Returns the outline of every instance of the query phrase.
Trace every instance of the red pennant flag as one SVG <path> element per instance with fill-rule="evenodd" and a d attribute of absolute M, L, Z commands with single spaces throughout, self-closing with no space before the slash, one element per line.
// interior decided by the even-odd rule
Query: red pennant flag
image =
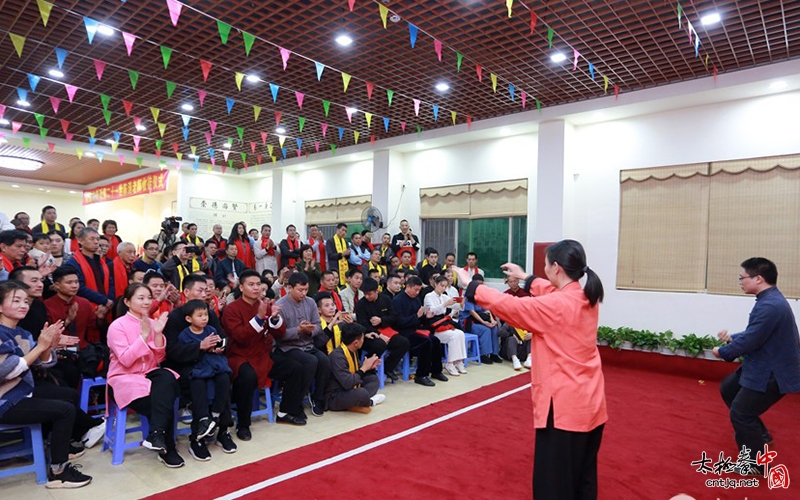
<path fill-rule="evenodd" d="M 48 149 L 50 153 L 53 153 L 54 151 L 55 144 L 52 142 L 47 142 Z"/>
<path fill-rule="evenodd" d="M 72 85 L 64 84 L 70 103 L 72 103 L 75 95 L 78 89 L 78 87 Z"/>
<path fill-rule="evenodd" d="M 717 81 L 717 73 L 718 75 L 717 67 L 715 66 L 713 66 L 713 79 L 715 84 Z"/>
<path fill-rule="evenodd" d="M 367 90 L 368 100 L 371 100 L 374 88 L 374 84 L 370 82 L 366 82 L 366 86 Z"/>
<path fill-rule="evenodd" d="M 257 154 L 257 163 L 260 164 L 262 163 L 262 158 L 264 157 L 260 154 Z"/>
<path fill-rule="evenodd" d="M 123 104 L 126 114 L 126 116 L 130 117 L 132 110 L 133 102 L 129 101 L 123 100 Z"/>
<path fill-rule="evenodd" d="M 68 129 L 70 125 L 70 122 L 66 120 L 62 119 L 60 121 L 64 134 L 67 135 L 68 133 Z"/>
<path fill-rule="evenodd" d="M 472 120 L 472 117 L 467 115 L 466 120 L 468 128 L 468 132 L 471 128 Z"/>
<path fill-rule="evenodd" d="M 438 40 L 434 39 L 434 48 L 438 58 L 439 62 L 443 61 L 442 60 L 442 42 Z"/>
<path fill-rule="evenodd" d="M 102 79 L 103 74 L 106 64 L 105 62 L 98 60 L 94 59 L 93 62 L 96 70 L 96 74 L 99 81 Z"/>
<path fill-rule="evenodd" d="M 172 145 L 173 151 L 177 154 L 179 150 L 179 144 L 177 143 L 172 143 Z"/>
<path fill-rule="evenodd" d="M 267 132 L 261 132 L 262 144 L 262 145 L 266 145 L 266 142 L 268 134 Z"/>
<path fill-rule="evenodd" d="M 297 156 L 299 159 L 302 155 L 302 150 L 300 149 L 296 149 Z"/>
<path fill-rule="evenodd" d="M 251 149 L 252 153 L 255 153 L 256 151 L 257 144 L 254 142 L 250 142 Z"/>
<path fill-rule="evenodd" d="M 295 91 L 295 94 L 297 102 L 299 109 L 303 110 L 302 109 L 302 107 L 304 98 L 304 94 L 297 91 Z"/>
<path fill-rule="evenodd" d="M 619 87 L 616 83 L 614 86 L 615 100 L 617 100 L 619 95 L 619 91 L 620 91 Z"/>
<path fill-rule="evenodd" d="M 280 121 L 282 116 L 282 112 L 278 111 L 275 111 L 274 113 L 275 115 L 276 125 L 280 125 Z"/>
<path fill-rule="evenodd" d="M 202 90 L 198 90 L 198 94 L 199 100 L 201 107 L 204 105 L 204 99 L 205 99 L 207 94 L 206 92 Z"/>
<path fill-rule="evenodd" d="M 376 136 L 375 135 L 371 135 L 370 137 L 370 141 L 371 145 L 375 145 L 374 144 L 376 140 Z"/>
<path fill-rule="evenodd" d="M 155 155 L 159 160 L 161 155 L 161 150 L 157 149 L 155 151 Z"/>
<path fill-rule="evenodd" d="M 227 169 L 227 168 L 224 164 L 222 165 L 221 166 L 221 170 L 223 175 L 224 175 Z"/>
<path fill-rule="evenodd" d="M 173 26 L 177 26 L 178 21 L 181 13 L 182 4 L 175 0 L 166 0 L 169 11 L 170 16 Z"/>
<path fill-rule="evenodd" d="M 55 114 L 57 114 L 61 100 L 61 99 L 52 96 L 50 97 L 49 97 L 51 104 Z"/>
<path fill-rule="evenodd" d="M 207 141 L 207 144 L 210 145 L 211 145 L 212 134 L 208 132 L 205 132 L 204 135 Z"/>
<path fill-rule="evenodd" d="M 132 118 L 134 123 L 135 127 L 139 127 L 141 124 L 141 120 L 143 120 L 139 117 L 135 116 Z"/>
<path fill-rule="evenodd" d="M 204 82 L 206 82 L 209 76 L 210 71 L 212 67 L 212 63 L 204 60 L 200 60 L 200 64 L 202 69 L 203 74 Z"/>
<path fill-rule="evenodd" d="M 355 0 L 348 0 L 349 8 L 352 13 L 354 9 Z"/>
<path fill-rule="evenodd" d="M 246 171 L 248 167 L 248 162 L 244 161 L 243 164 Z"/>
<path fill-rule="evenodd" d="M 530 35 L 534 34 L 534 32 L 538 17 L 536 13 L 532 11 L 530 11 L 531 16 L 530 19 Z"/>
<path fill-rule="evenodd" d="M 217 122 L 213 121 L 208 121 L 211 132 L 211 135 L 215 135 L 216 132 Z"/>
<path fill-rule="evenodd" d="M 482 82 L 482 68 L 480 65 L 476 64 L 476 70 L 479 82 Z"/>

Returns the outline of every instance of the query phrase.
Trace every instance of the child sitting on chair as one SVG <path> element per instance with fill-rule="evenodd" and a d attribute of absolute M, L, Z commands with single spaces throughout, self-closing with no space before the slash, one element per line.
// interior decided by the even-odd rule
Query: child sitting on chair
<path fill-rule="evenodd" d="M 364 413 L 370 413 L 371 407 L 382 403 L 385 399 L 385 395 L 376 393 L 379 387 L 379 381 L 375 371 L 380 363 L 380 358 L 374 354 L 364 360 L 363 366 L 359 366 L 359 358 L 358 351 L 363 345 L 365 328 L 357 323 L 344 323 L 340 325 L 341 331 L 341 345 L 329 355 L 331 367 L 331 376 L 326 389 L 327 409 L 334 411 L 342 411 L 346 410 Z"/>
<path fill-rule="evenodd" d="M 195 299 L 188 302 L 182 307 L 185 320 L 191 324 L 178 335 L 178 342 L 187 344 L 192 343 L 200 343 L 205 339 L 212 336 L 216 338 L 216 343 L 203 353 L 192 369 L 190 385 L 192 404 L 192 435 L 190 441 L 190 453 L 196 460 L 203 461 L 211 460 L 211 456 L 203 440 L 219 425 L 230 426 L 233 422 L 220 422 L 220 415 L 229 415 L 231 378 L 231 369 L 223 353 L 227 339 L 222 338 L 214 328 L 208 325 L 209 318 L 208 306 L 204 301 Z M 214 397 L 211 406 L 211 414 L 209 419 L 208 381 L 213 381 Z M 235 443 L 220 443 L 226 453 L 232 453 L 236 451 Z"/>

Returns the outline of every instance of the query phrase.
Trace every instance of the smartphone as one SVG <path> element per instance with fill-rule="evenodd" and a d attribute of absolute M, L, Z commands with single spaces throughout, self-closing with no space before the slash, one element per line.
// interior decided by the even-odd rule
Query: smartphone
<path fill-rule="evenodd" d="M 221 340 L 216 343 L 216 348 L 221 349 L 225 349 L 227 344 L 227 338 L 222 338 Z"/>

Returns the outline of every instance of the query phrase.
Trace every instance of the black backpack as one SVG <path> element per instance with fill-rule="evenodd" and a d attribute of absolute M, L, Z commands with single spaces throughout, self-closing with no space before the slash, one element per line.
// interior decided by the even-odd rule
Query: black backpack
<path fill-rule="evenodd" d="M 105 377 L 107 373 L 110 356 L 110 350 L 106 345 L 99 343 L 92 343 L 81 349 L 78 353 L 78 367 L 82 375 L 86 378 Z"/>

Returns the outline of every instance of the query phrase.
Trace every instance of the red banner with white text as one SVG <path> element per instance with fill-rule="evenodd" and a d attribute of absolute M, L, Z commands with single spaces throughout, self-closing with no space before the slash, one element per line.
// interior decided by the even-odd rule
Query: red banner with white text
<path fill-rule="evenodd" d="M 83 191 L 83 205 L 115 200 L 146 194 L 163 191 L 167 190 L 168 170 L 162 171 L 144 175 L 122 181 L 100 186 Z"/>

